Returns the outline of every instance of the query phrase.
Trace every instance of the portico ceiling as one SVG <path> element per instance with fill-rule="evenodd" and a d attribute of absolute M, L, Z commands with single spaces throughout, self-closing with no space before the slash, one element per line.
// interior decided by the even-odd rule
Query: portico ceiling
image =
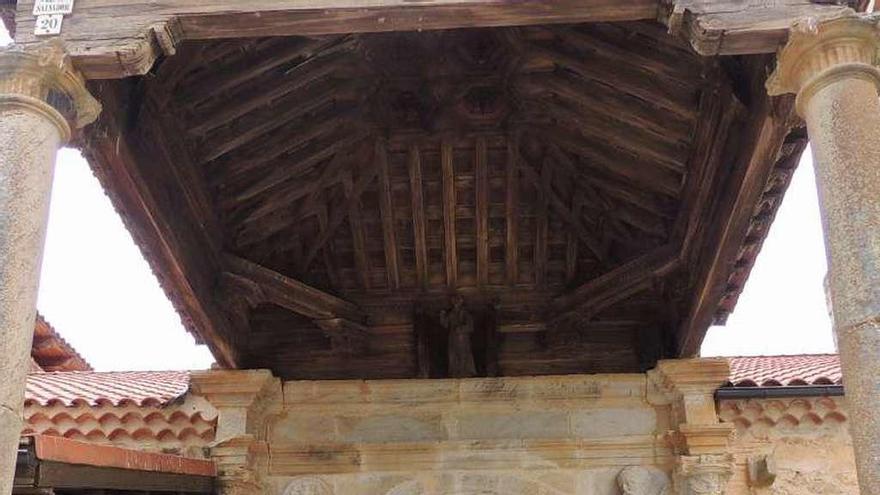
<path fill-rule="evenodd" d="M 761 56 L 702 57 L 654 22 L 641 21 L 405 32 L 247 38 L 185 42 L 143 77 L 93 84 L 105 107 L 101 123 L 85 133 L 85 144 L 92 163 L 182 313 L 225 365 L 270 368 L 281 376 L 297 378 L 370 378 L 438 376 L 425 342 L 456 295 L 463 297 L 479 334 L 474 343 L 480 373 L 513 375 L 582 372 L 626 372 L 649 368 L 659 358 L 694 353 L 708 325 L 731 311 L 805 142 L 787 98 L 767 99 L 762 82 L 772 58 Z"/>

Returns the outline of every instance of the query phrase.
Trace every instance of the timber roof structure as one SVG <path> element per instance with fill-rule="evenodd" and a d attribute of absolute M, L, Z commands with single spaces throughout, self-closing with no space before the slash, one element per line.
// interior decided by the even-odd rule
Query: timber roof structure
<path fill-rule="evenodd" d="M 735 304 L 807 141 L 790 97 L 768 97 L 764 83 L 793 18 L 834 15 L 865 7 L 858 2 L 755 6 L 716 0 L 606 2 L 426 1 L 417 6 L 386 0 L 366 8 L 332 2 L 309 8 L 263 2 L 247 7 L 218 0 L 149 7 L 133 1 L 123 9 L 84 7 L 62 37 L 105 110 L 79 137 L 80 146 L 191 331 L 208 344 L 222 367 L 270 368 L 280 378 L 383 378 L 629 372 L 651 368 L 658 358 L 695 355 L 709 324 L 722 323 Z M 17 42 L 31 43 L 32 20 L 20 4 L 16 17 Z M 450 356 L 464 353 L 474 359 L 461 370 Z"/>

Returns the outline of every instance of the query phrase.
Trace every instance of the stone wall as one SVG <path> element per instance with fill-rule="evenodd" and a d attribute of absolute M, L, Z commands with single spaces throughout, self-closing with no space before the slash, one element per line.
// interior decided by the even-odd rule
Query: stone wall
<path fill-rule="evenodd" d="M 668 433 L 672 429 L 670 401 L 652 392 L 648 377 L 636 374 L 492 379 L 288 382 L 283 385 L 283 412 L 268 423 L 269 473 L 266 482 L 271 492 L 287 495 L 308 495 L 527 494 L 621 494 L 618 477 L 626 466 L 642 466 L 646 469 L 631 470 L 629 484 L 632 493 L 660 494 L 667 483 L 675 461 Z"/>
<path fill-rule="evenodd" d="M 757 494 L 803 495 L 812 494 L 834 495 L 859 494 L 851 438 L 848 431 L 846 405 L 845 399 L 838 397 L 797 397 L 793 398 L 729 400 L 721 401 L 719 408 L 721 420 L 736 426 L 735 440 L 732 445 L 735 455 L 736 467 L 728 489 L 729 494 Z"/>

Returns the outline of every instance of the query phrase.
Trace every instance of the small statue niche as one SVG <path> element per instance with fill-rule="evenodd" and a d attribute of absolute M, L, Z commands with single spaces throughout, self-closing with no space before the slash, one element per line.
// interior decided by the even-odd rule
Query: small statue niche
<path fill-rule="evenodd" d="M 418 356 L 418 377 L 423 378 L 463 378 L 483 376 L 494 376 L 498 374 L 495 314 L 494 306 L 490 304 L 484 306 L 469 307 L 462 296 L 455 295 L 445 307 L 421 307 L 416 309 L 414 316 L 414 327 Z"/>
<path fill-rule="evenodd" d="M 475 362 L 471 342 L 474 331 L 474 318 L 464 306 L 464 299 L 460 296 L 456 296 L 453 301 L 453 305 L 451 309 L 441 312 L 440 318 L 442 326 L 448 330 L 448 373 L 451 378 L 462 378 L 473 377 L 477 375 Z"/>

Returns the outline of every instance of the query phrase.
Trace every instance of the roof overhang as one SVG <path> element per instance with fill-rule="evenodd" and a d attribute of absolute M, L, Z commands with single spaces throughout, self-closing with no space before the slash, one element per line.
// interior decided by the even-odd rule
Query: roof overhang
<path fill-rule="evenodd" d="M 91 489 L 188 493 L 212 493 L 217 470 L 213 461 L 187 458 L 167 454 L 151 453 L 66 439 L 60 437 L 36 435 L 22 438 L 17 457 L 13 493 L 31 493 L 48 489 Z"/>

